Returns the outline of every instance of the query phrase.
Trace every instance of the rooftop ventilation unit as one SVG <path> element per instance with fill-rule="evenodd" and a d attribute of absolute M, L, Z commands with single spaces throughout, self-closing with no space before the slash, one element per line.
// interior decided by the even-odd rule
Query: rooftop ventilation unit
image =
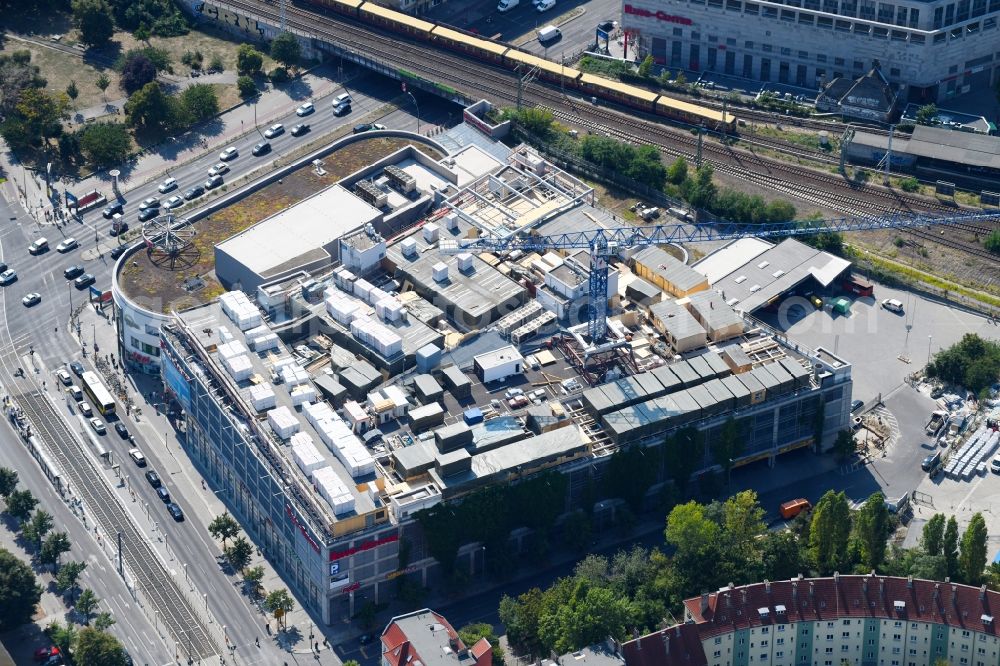
<path fill-rule="evenodd" d="M 423 238 L 428 243 L 433 243 L 438 241 L 440 228 L 436 224 L 428 223 L 423 228 Z"/>
<path fill-rule="evenodd" d="M 439 262 L 432 267 L 432 272 L 434 281 L 440 283 L 446 282 L 448 279 L 448 265 L 442 262 Z"/>
<path fill-rule="evenodd" d="M 377 208 L 381 208 L 387 205 L 388 195 L 380 189 L 374 184 L 366 180 L 361 180 L 356 183 L 354 189 L 357 195 L 371 205 Z"/>
<path fill-rule="evenodd" d="M 396 165 L 390 165 L 385 168 L 383 172 L 390 185 L 396 189 L 404 193 L 410 193 L 416 189 L 416 181 L 414 177 Z"/>

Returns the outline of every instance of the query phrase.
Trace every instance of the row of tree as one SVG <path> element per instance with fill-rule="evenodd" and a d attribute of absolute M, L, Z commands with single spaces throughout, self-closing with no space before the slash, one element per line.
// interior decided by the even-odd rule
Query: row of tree
<path fill-rule="evenodd" d="M 54 568 L 54 587 L 61 593 L 69 596 L 68 603 L 73 606 L 84 627 L 80 630 L 70 624 L 54 623 L 45 629 L 52 641 L 79 666 L 99 666 L 125 663 L 125 652 L 120 642 L 106 631 L 116 622 L 109 612 L 100 612 L 91 620 L 101 601 L 90 588 L 80 589 L 79 578 L 88 566 L 85 562 L 73 561 L 61 563 L 61 556 L 72 549 L 66 532 L 53 531 L 53 516 L 37 506 L 39 502 L 29 490 L 18 490 L 18 472 L 7 468 L 0 468 L 0 495 L 4 502 L 4 511 L 16 524 L 20 537 L 38 563 Z M 31 620 L 43 592 L 32 567 L 5 549 L 0 549 L 0 632 L 12 629 Z"/>
<path fill-rule="evenodd" d="M 95 0 L 72 0 L 72 12 L 74 21 L 80 33 L 81 42 L 91 47 L 100 48 L 107 46 L 114 35 L 116 26 L 133 33 L 138 40 L 147 41 L 151 35 L 166 37 L 183 35 L 189 31 L 187 24 L 177 7 L 169 0 Z"/>
<path fill-rule="evenodd" d="M 932 362 L 928 365 L 927 374 L 942 381 L 964 387 L 981 398 L 987 397 L 990 387 L 1000 379 L 1000 342 L 984 339 L 975 333 L 966 333 L 961 340 L 950 347 L 935 354 Z"/>
<path fill-rule="evenodd" d="M 962 535 L 954 518 L 937 515 L 927 523 L 919 549 L 887 548 L 887 541 L 896 524 L 881 493 L 875 493 L 856 510 L 852 510 L 844 493 L 827 492 L 810 512 L 802 513 L 787 530 L 769 531 L 764 520 L 765 513 L 753 491 L 743 491 L 722 502 L 701 503 L 693 501 L 675 506 L 667 515 L 663 549 L 634 548 L 609 558 L 591 555 L 580 562 L 571 576 L 557 580 L 548 590 L 533 589 L 515 598 L 504 595 L 499 611 L 510 641 L 519 651 L 537 656 L 574 650 L 611 635 L 618 638 L 655 629 L 668 614 L 680 615 L 682 600 L 725 585 L 787 579 L 799 574 L 828 576 L 835 572 L 866 573 L 874 570 L 889 575 L 921 577 L 940 580 L 947 576 L 964 584 L 1000 583 L 1000 566 L 986 570 L 986 529 L 981 514 L 975 514 Z"/>

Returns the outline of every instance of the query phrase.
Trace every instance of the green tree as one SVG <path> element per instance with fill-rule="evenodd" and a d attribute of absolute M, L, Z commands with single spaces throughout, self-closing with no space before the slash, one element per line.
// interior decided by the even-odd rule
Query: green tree
<path fill-rule="evenodd" d="M 121 123 L 105 122 L 97 122 L 86 125 L 78 133 L 79 148 L 92 166 L 104 168 L 118 165 L 125 161 L 131 152 L 132 140 L 127 129 Z"/>
<path fill-rule="evenodd" d="M 215 71 L 221 72 L 225 69 L 225 65 L 223 60 L 221 56 L 217 54 L 213 54 L 209 63 L 209 69 Z"/>
<path fill-rule="evenodd" d="M 778 580 L 790 578 L 803 571 L 803 564 L 800 546 L 796 535 L 789 531 L 780 531 L 766 533 L 761 541 L 763 576 L 769 580 Z"/>
<path fill-rule="evenodd" d="M 253 548 L 249 541 L 241 536 L 236 538 L 230 546 L 224 549 L 224 553 L 228 563 L 238 572 L 243 572 L 249 564 L 252 558 L 253 552 Z"/>
<path fill-rule="evenodd" d="M 95 82 L 95 84 L 102 94 L 102 98 L 106 103 L 106 90 L 110 85 L 111 81 L 106 73 L 102 72 L 98 77 Z"/>
<path fill-rule="evenodd" d="M 843 491 L 836 493 L 831 490 L 824 494 L 813 510 L 809 536 L 810 553 L 814 562 L 822 575 L 828 575 L 837 569 L 846 552 L 851 527 L 848 501 Z"/>
<path fill-rule="evenodd" d="M 759 558 L 759 537 L 766 532 L 767 526 L 764 520 L 765 513 L 758 501 L 756 492 L 752 490 L 744 490 L 728 498 L 723 504 L 723 540 L 729 549 L 733 551 L 741 562 L 749 562 Z"/>
<path fill-rule="evenodd" d="M 705 513 L 705 507 L 697 502 L 692 501 L 674 507 L 668 515 L 665 536 L 666 542 L 675 548 L 672 564 L 680 590 L 686 591 L 711 587 L 719 576 L 719 569 L 705 566 L 705 562 L 718 562 L 721 557 L 721 530 L 719 524 L 709 518 Z"/>
<path fill-rule="evenodd" d="M 154 132 L 164 130 L 177 124 L 176 104 L 174 100 L 165 94 L 157 82 L 150 82 L 131 96 L 125 104 L 124 109 L 129 125 L 135 128 Z"/>
<path fill-rule="evenodd" d="M 253 76 L 259 74 L 263 65 L 263 58 L 262 54 L 249 44 L 244 43 L 239 46 L 237 53 L 237 73 L 241 76 Z"/>
<path fill-rule="evenodd" d="M 940 555 L 942 551 L 942 542 L 945 529 L 945 518 L 944 514 L 938 513 L 932 516 L 923 527 L 921 545 L 925 553 L 932 556 Z"/>
<path fill-rule="evenodd" d="M 74 626 L 70 624 L 63 625 L 58 622 L 54 622 L 44 629 L 46 634 L 54 645 L 60 648 L 62 654 L 69 654 L 76 643 L 78 632 Z"/>
<path fill-rule="evenodd" d="M 987 557 L 987 529 L 982 514 L 977 512 L 972 517 L 968 526 L 962 536 L 958 561 L 959 571 L 964 583 L 971 585 L 980 585 L 983 580 Z"/>
<path fill-rule="evenodd" d="M 151 32 L 145 23 L 140 23 L 138 27 L 133 32 L 133 36 L 138 40 L 145 43 L 148 46 L 150 46 L 149 39 L 150 41 Z"/>
<path fill-rule="evenodd" d="M 832 451 L 837 459 L 842 462 L 846 460 L 856 452 L 856 445 L 852 431 L 848 429 L 839 431 L 833 445 Z"/>
<path fill-rule="evenodd" d="M 542 591 L 537 587 L 531 589 L 515 598 L 505 594 L 501 598 L 498 610 L 498 616 L 507 631 L 508 641 L 519 648 L 523 652 L 535 655 L 541 654 L 542 648 L 538 635 L 539 618 L 541 613 L 544 596 Z"/>
<path fill-rule="evenodd" d="M 81 34 L 81 40 L 89 46 L 98 47 L 106 45 L 114 34 L 114 26 L 110 6 L 103 0 L 73 0 L 72 4 L 73 18 Z"/>
<path fill-rule="evenodd" d="M 855 534 L 858 540 L 861 552 L 861 559 L 867 570 L 871 570 L 880 566 L 885 558 L 886 544 L 890 530 L 890 519 L 884 496 L 881 492 L 875 492 L 864 503 L 855 516 Z"/>
<path fill-rule="evenodd" d="M 296 36 L 288 32 L 282 32 L 271 42 L 270 55 L 274 60 L 288 67 L 292 67 L 298 64 L 301 57 L 301 46 Z"/>
<path fill-rule="evenodd" d="M 69 592 L 70 596 L 71 602 L 75 602 L 75 598 L 79 583 L 79 578 L 88 565 L 84 562 L 71 561 L 64 564 L 59 571 L 56 580 L 56 586 L 59 591 L 63 593 Z"/>
<path fill-rule="evenodd" d="M 955 577 L 958 571 L 958 551 L 959 533 L 957 521 L 954 516 L 950 516 L 947 522 L 942 543 L 942 553 L 945 558 L 948 576 Z"/>
<path fill-rule="evenodd" d="M 993 230 L 985 237 L 983 244 L 984 248 L 988 251 L 995 254 L 1000 254 L 1000 230 Z"/>
<path fill-rule="evenodd" d="M 76 601 L 75 607 L 78 612 L 83 616 L 84 624 L 89 624 L 91 613 L 101 601 L 91 589 L 86 588 L 81 591 L 79 596 Z"/>
<path fill-rule="evenodd" d="M 31 63 L 31 52 L 27 50 L 16 50 L 9 53 L 0 54 L 0 117 L 9 114 L 14 108 L 22 91 L 29 88 L 42 89 L 47 86 L 47 81 L 41 76 L 40 67 Z"/>
<path fill-rule="evenodd" d="M 5 549 L 0 548 L 0 631 L 7 631 L 31 620 L 42 593 L 42 588 L 37 583 L 35 575 L 30 566 Z"/>
<path fill-rule="evenodd" d="M 255 598 L 259 596 L 262 588 L 262 581 L 265 573 L 263 566 L 257 566 L 244 569 L 243 574 L 243 581 L 251 596 Z"/>
<path fill-rule="evenodd" d="M 243 99 L 249 99 L 255 97 L 258 92 L 257 86 L 252 77 L 246 75 L 240 75 L 237 80 L 237 86 L 239 94 Z"/>
<path fill-rule="evenodd" d="M 490 643 L 492 650 L 492 663 L 496 666 L 504 666 L 504 661 L 505 653 L 490 623 L 474 623 L 466 625 L 458 630 L 459 637 L 468 649 L 484 638 Z"/>
<path fill-rule="evenodd" d="M 10 493 L 6 500 L 6 513 L 19 522 L 20 524 L 28 520 L 39 502 L 33 495 L 30 490 L 16 490 Z"/>
<path fill-rule="evenodd" d="M 237 521 L 227 512 L 215 517 L 208 525 L 208 530 L 213 537 L 222 541 L 224 547 L 226 546 L 227 540 L 233 538 L 238 535 L 240 531 L 240 527 Z"/>
<path fill-rule="evenodd" d="M 796 214 L 796 209 L 790 202 L 783 200 L 775 200 L 768 203 L 765 208 L 764 215 L 766 221 L 773 223 L 790 221 L 794 219 Z"/>
<path fill-rule="evenodd" d="M 554 115 L 547 109 L 535 107 L 523 109 L 515 113 L 514 120 L 529 132 L 544 139 L 548 137 L 553 128 L 554 120 Z"/>
<path fill-rule="evenodd" d="M 218 113 L 219 107 L 217 94 L 212 86 L 205 84 L 194 84 L 183 91 L 180 96 L 181 103 L 191 116 L 194 121 L 201 121 L 210 118 Z"/>
<path fill-rule="evenodd" d="M 71 547 L 70 541 L 66 532 L 52 532 L 45 540 L 42 544 L 39 555 L 40 562 L 44 564 L 58 566 L 61 555 L 69 551 Z"/>
<path fill-rule="evenodd" d="M 935 123 L 938 112 L 938 108 L 933 104 L 927 104 L 919 108 L 916 115 L 916 120 L 918 124 L 927 125 L 931 125 Z"/>
<path fill-rule="evenodd" d="M 0 495 L 5 501 L 9 499 L 10 495 L 16 490 L 18 483 L 18 472 L 9 468 L 4 467 L 0 467 Z"/>
<path fill-rule="evenodd" d="M 685 181 L 685 198 L 693 205 L 700 208 L 707 208 L 713 201 L 717 193 L 717 188 L 713 181 L 714 173 L 713 167 L 706 163 L 696 169 L 694 177 Z"/>
<path fill-rule="evenodd" d="M 343 662 L 343 666 L 362 666 L 359 664 L 361 663 L 356 660 L 350 659 L 348 660 Z"/>
<path fill-rule="evenodd" d="M 572 591 L 567 603 L 552 607 L 549 612 L 543 612 L 539 625 L 539 636 L 544 645 L 560 654 L 572 651 L 602 640 L 609 636 L 619 639 L 624 638 L 626 626 L 630 623 L 634 610 L 628 600 L 610 589 L 590 586 L 583 582 L 578 582 Z"/>
<path fill-rule="evenodd" d="M 80 666 L 112 666 L 126 663 L 126 650 L 119 640 L 110 634 L 91 627 L 85 627 L 79 631 L 73 652 L 74 663 Z"/>
<path fill-rule="evenodd" d="M 147 55 L 139 51 L 132 51 L 125 58 L 124 65 L 121 70 L 120 83 L 121 88 L 130 96 L 151 82 L 155 81 L 157 76 L 157 68 Z"/>
<path fill-rule="evenodd" d="M 683 157 L 679 157 L 668 167 L 667 174 L 667 179 L 671 184 L 680 185 L 688 178 L 688 165 L 686 161 Z"/>
<path fill-rule="evenodd" d="M 53 527 L 53 518 L 51 514 L 42 509 L 38 509 L 27 522 L 22 525 L 22 536 L 27 540 L 32 541 L 36 548 L 41 546 L 41 542 Z"/>
<path fill-rule="evenodd" d="M 647 55 L 639 66 L 638 69 L 638 75 L 643 78 L 647 78 L 651 75 L 652 69 L 655 63 L 652 55 Z"/>
<path fill-rule="evenodd" d="M 95 618 L 93 622 L 93 627 L 99 631 L 105 631 L 116 623 L 115 619 L 108 611 L 101 611 Z"/>
<path fill-rule="evenodd" d="M 76 100 L 79 95 L 79 90 L 75 82 L 75 80 L 71 80 L 66 89 L 66 93 L 68 97 L 72 100 Z"/>
<path fill-rule="evenodd" d="M 286 621 L 287 613 L 291 612 L 295 607 L 295 603 L 294 599 L 286 589 L 282 588 L 268 593 L 264 601 L 265 608 L 273 614 L 280 609 L 283 611 L 283 621 Z"/>

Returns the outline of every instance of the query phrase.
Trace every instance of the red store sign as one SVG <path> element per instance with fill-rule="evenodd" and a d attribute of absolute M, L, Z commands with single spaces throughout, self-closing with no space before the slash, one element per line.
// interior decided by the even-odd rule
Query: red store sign
<path fill-rule="evenodd" d="M 689 18 L 668 14 L 662 10 L 654 11 L 625 4 L 624 7 L 624 13 L 632 15 L 650 18 L 655 18 L 659 21 L 684 25 L 692 25 L 693 21 Z"/>
<path fill-rule="evenodd" d="M 330 562 L 335 561 L 354 554 L 376 548 L 380 546 L 395 542 L 399 540 L 398 534 L 394 534 L 383 538 L 371 540 L 363 543 L 355 547 L 346 549 L 341 551 L 331 551 L 330 556 Z"/>

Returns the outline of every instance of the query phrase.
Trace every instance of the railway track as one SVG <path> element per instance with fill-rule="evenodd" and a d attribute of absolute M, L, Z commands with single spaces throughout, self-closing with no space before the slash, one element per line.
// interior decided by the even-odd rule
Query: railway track
<path fill-rule="evenodd" d="M 122 533 L 122 555 L 135 577 L 135 583 L 155 608 L 172 637 L 191 659 L 200 660 L 213 657 L 219 653 L 209 632 L 179 589 L 142 533 L 134 524 L 116 496 L 83 448 L 75 433 L 71 431 L 44 394 L 36 390 L 16 394 L 12 396 L 32 426 L 34 432 L 46 442 L 48 448 L 70 483 L 74 493 L 83 500 L 87 508 L 108 536 Z"/>

